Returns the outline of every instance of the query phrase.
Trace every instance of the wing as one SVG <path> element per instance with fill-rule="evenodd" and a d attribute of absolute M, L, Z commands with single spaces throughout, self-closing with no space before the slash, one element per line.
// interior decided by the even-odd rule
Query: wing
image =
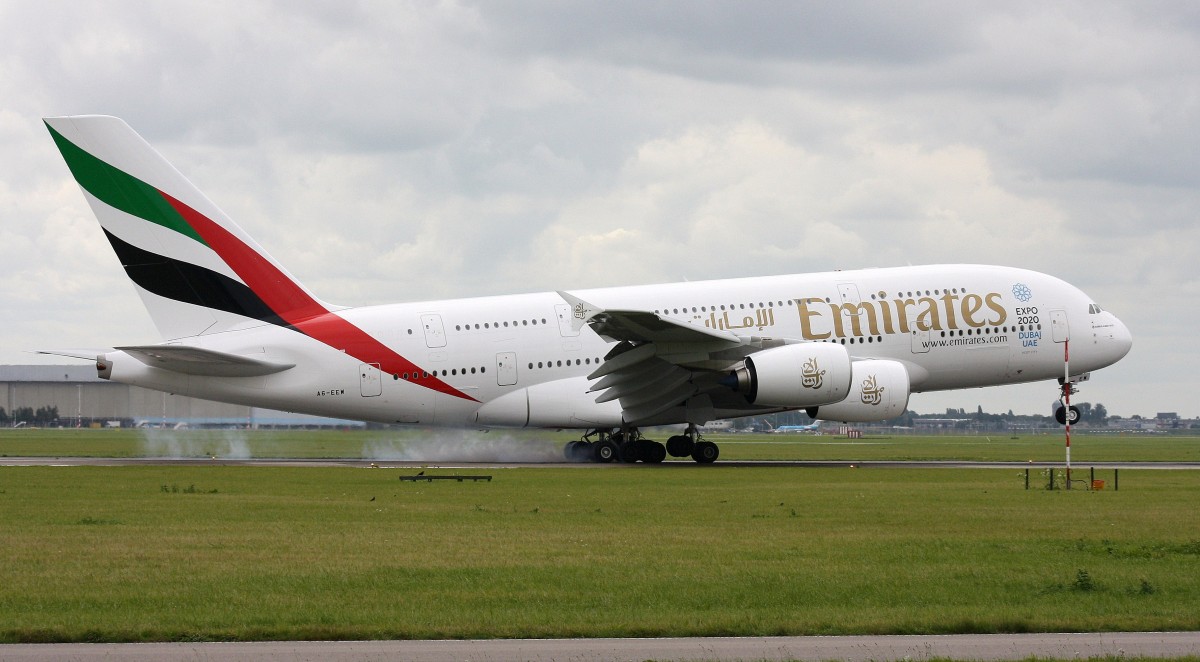
<path fill-rule="evenodd" d="M 741 338 L 731 332 L 699 326 L 666 318 L 650 311 L 601 309 L 566 292 L 557 292 L 572 308 L 572 327 L 577 331 L 585 324 L 589 326 L 600 336 L 611 341 L 628 341 L 638 343 L 680 343 L 722 341 L 736 345 L 741 343 Z"/>
<path fill-rule="evenodd" d="M 650 311 L 603 309 L 566 292 L 558 293 L 571 306 L 573 326 L 578 329 L 586 325 L 603 338 L 617 343 L 605 357 L 603 363 L 587 377 L 593 381 L 590 391 L 598 393 L 597 402 L 620 401 L 623 419 L 629 424 L 645 422 L 676 407 L 685 408 L 689 422 L 702 423 L 713 418 L 713 404 L 709 393 L 729 390 L 721 384 L 729 369 L 748 354 L 761 348 L 763 339 L 742 337 L 725 330 L 714 329 L 667 318 Z"/>

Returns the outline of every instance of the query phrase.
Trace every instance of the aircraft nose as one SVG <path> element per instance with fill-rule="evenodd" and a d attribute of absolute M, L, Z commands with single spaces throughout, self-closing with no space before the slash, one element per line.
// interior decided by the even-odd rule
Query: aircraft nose
<path fill-rule="evenodd" d="M 1114 352 L 1113 360 L 1115 361 L 1120 359 L 1127 355 L 1132 346 L 1132 335 L 1127 326 L 1119 319 L 1113 316 L 1114 326 L 1111 345 Z"/>

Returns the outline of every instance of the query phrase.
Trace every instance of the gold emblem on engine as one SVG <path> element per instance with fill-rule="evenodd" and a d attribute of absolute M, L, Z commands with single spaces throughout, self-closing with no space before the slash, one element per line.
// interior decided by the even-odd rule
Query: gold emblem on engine
<path fill-rule="evenodd" d="M 823 376 L 827 371 L 820 369 L 817 363 L 816 357 L 811 358 L 802 365 L 802 386 L 806 388 L 817 389 L 821 388 L 823 381 Z"/>
<path fill-rule="evenodd" d="M 871 405 L 879 405 L 882 401 L 882 397 L 885 387 L 878 386 L 876 376 L 871 374 L 862 384 L 862 389 L 861 400 L 864 404 Z"/>

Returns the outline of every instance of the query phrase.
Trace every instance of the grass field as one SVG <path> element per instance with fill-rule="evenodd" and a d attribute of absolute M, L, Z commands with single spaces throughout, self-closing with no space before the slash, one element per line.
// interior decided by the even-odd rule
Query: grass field
<path fill-rule="evenodd" d="M 1200 472 L 1123 471 L 1120 492 L 1023 490 L 1023 474 L 1015 470 L 930 470 L 745 468 L 681 464 L 658 467 L 492 469 L 493 482 L 401 483 L 402 470 L 204 466 L 0 467 L 0 641 L 627 636 L 994 632 L 1200 629 Z"/>
<path fill-rule="evenodd" d="M 895 470 L 699 467 L 686 462 L 662 467 L 497 469 L 492 483 L 399 483 L 397 470 L 196 466 L 128 467 L 0 467 L 0 641 L 717 635 L 1200 629 L 1200 523 L 1195 514 L 1200 472 L 1124 471 L 1121 492 L 1024 490 L 1024 473 L 1014 470 Z M 525 435 L 406 432 L 232 432 L 97 430 L 0 430 L 0 456 L 131 456 L 557 460 L 566 432 Z M 1060 460 L 1063 440 L 1047 436 L 842 438 L 799 435 L 714 436 L 725 459 L 866 460 L 916 459 Z M 1074 461 L 1200 460 L 1200 439 L 1192 437 L 1075 436 Z"/>

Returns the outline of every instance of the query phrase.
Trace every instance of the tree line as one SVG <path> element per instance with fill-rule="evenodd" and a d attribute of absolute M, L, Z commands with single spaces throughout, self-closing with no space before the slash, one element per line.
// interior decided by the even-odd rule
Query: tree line
<path fill-rule="evenodd" d="M 1037 425 L 1049 427 L 1058 426 L 1052 415 L 1030 414 L 1015 414 L 1011 409 L 1006 413 L 987 413 L 979 405 L 974 413 L 962 408 L 947 408 L 944 413 L 931 413 L 921 414 L 911 410 L 893 419 L 878 422 L 873 424 L 884 426 L 915 427 L 916 421 L 923 419 L 955 419 L 959 421 L 953 426 L 960 428 L 989 428 L 1002 429 L 1012 424 Z M 814 421 L 802 411 L 775 414 L 746 420 L 753 421 L 752 428 L 761 420 L 769 422 L 765 429 L 770 429 L 779 425 L 806 425 Z M 1080 411 L 1082 423 L 1098 427 L 1105 426 L 1111 415 L 1102 403 L 1073 403 Z"/>
<path fill-rule="evenodd" d="M 6 426 L 19 424 L 23 422 L 29 425 L 49 425 L 58 423 L 59 419 L 58 407 L 54 406 L 35 408 L 29 407 L 16 407 L 10 415 L 4 408 L 0 406 L 0 425 Z"/>

